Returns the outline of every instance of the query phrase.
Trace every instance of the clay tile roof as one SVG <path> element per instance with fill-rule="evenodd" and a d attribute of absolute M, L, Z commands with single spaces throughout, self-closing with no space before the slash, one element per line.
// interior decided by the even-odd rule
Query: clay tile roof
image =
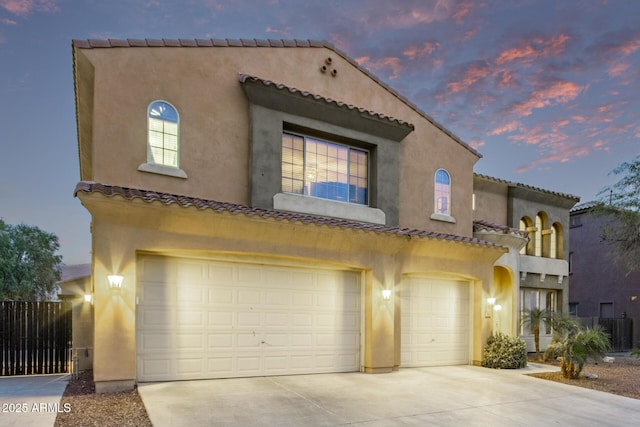
<path fill-rule="evenodd" d="M 577 205 L 570 209 L 570 213 L 573 213 L 586 210 L 589 210 L 597 206 L 602 205 L 602 202 L 596 201 L 589 201 L 587 202 L 581 203 Z"/>
<path fill-rule="evenodd" d="M 242 47 L 246 46 L 257 47 L 283 47 L 287 48 L 296 47 L 326 48 L 331 50 L 351 64 L 408 106 L 459 144 L 479 158 L 482 158 L 481 154 L 435 120 L 407 98 L 381 80 L 342 51 L 338 49 L 330 42 L 319 40 L 302 40 L 270 39 L 266 41 L 255 39 L 197 39 L 187 45 L 185 39 L 177 40 L 166 39 L 158 40 L 151 39 L 139 40 L 132 39 L 114 40 L 79 40 L 73 39 L 72 43 L 73 49 L 83 49 L 117 47 L 179 47 L 186 46 L 209 47 Z"/>
<path fill-rule="evenodd" d="M 521 237 L 528 237 L 528 232 L 524 230 L 521 230 L 503 225 L 493 223 L 483 220 L 474 220 L 473 225 L 474 232 L 486 232 L 504 234 L 508 234 L 517 235 Z"/>
<path fill-rule="evenodd" d="M 139 199 L 149 203 L 159 202 L 165 205 L 175 204 L 181 207 L 195 207 L 202 210 L 210 210 L 220 213 L 226 212 L 235 215 L 241 214 L 245 216 L 307 224 L 375 233 L 402 237 L 406 236 L 457 242 L 465 244 L 502 249 L 502 246 L 475 238 L 459 236 L 414 229 L 395 227 L 328 217 L 248 207 L 243 205 L 216 201 L 139 189 L 116 186 L 86 181 L 81 181 L 75 186 L 74 197 L 81 193 L 97 193 L 107 197 L 119 196 L 127 200 Z"/>
<path fill-rule="evenodd" d="M 574 195 L 562 193 L 540 188 L 525 184 L 506 180 L 476 173 L 474 175 L 480 178 L 487 180 L 503 183 L 513 187 L 517 187 L 529 189 L 544 193 L 553 195 L 572 200 L 579 201 L 580 199 L 579 197 Z"/>
<path fill-rule="evenodd" d="M 291 93 L 300 95 L 301 97 L 310 98 L 326 102 L 328 104 L 333 104 L 341 108 L 344 108 L 350 110 L 356 110 L 360 113 L 406 127 L 414 131 L 414 125 L 399 119 L 379 113 L 374 112 L 369 110 L 339 101 L 338 101 L 295 88 L 258 77 L 247 74 L 239 73 L 238 78 L 241 83 L 252 82 L 262 83 L 265 86 L 271 86 L 281 91 L 286 91 Z"/>

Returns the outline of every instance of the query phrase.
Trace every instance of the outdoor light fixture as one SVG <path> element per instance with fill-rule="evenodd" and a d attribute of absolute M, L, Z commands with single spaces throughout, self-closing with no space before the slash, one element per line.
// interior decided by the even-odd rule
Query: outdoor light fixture
<path fill-rule="evenodd" d="M 495 306 L 496 300 L 496 298 L 492 297 L 486 299 L 487 305 L 485 311 L 485 318 L 491 318 L 492 314 L 492 311 L 495 310 L 496 304 Z"/>
<path fill-rule="evenodd" d="M 84 294 L 84 301 L 87 302 L 91 302 L 92 298 L 92 295 L 90 294 Z"/>
<path fill-rule="evenodd" d="M 389 300 L 391 296 L 391 290 L 389 289 L 385 289 L 382 291 L 383 299 L 385 300 Z"/>
<path fill-rule="evenodd" d="M 124 276 L 118 275 L 109 275 L 108 278 L 109 284 L 112 289 L 119 289 L 122 287 L 123 277 Z"/>

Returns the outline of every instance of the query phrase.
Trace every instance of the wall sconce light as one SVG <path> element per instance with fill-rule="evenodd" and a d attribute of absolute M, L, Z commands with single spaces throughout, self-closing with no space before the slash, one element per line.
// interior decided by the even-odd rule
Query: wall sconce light
<path fill-rule="evenodd" d="M 494 305 L 493 309 L 494 311 L 498 311 L 502 310 L 502 306 L 498 304 L 496 305 Z"/>
<path fill-rule="evenodd" d="M 122 285 L 123 280 L 123 276 L 119 275 L 109 275 L 108 278 L 109 284 L 112 290 L 113 289 L 120 289 Z"/>
<path fill-rule="evenodd" d="M 90 294 L 84 294 L 84 301 L 88 303 L 90 303 L 92 300 L 92 295 Z"/>
<path fill-rule="evenodd" d="M 383 299 L 386 300 L 390 300 L 391 294 L 391 290 L 389 289 L 385 289 L 382 291 Z"/>
<path fill-rule="evenodd" d="M 491 318 L 493 310 L 495 309 L 496 298 L 492 297 L 486 299 L 487 305 L 485 311 L 485 318 Z"/>

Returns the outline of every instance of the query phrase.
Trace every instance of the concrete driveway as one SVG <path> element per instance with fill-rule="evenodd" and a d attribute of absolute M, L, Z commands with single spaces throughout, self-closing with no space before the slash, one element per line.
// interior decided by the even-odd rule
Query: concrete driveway
<path fill-rule="evenodd" d="M 309 375 L 152 383 L 140 384 L 138 389 L 154 427 L 187 425 L 192 426 L 331 426 L 356 424 L 360 426 L 419 426 L 430 425 L 497 426 L 532 426 L 549 425 L 572 426 L 636 426 L 640 417 L 640 400 L 632 399 L 530 377 L 522 374 L 545 368 L 531 364 L 525 371 L 502 371 L 470 366 L 438 367 L 405 369 L 389 374 L 373 375 L 358 373 Z"/>
<path fill-rule="evenodd" d="M 0 425 L 4 427 L 28 427 L 53 426 L 58 412 L 65 410 L 59 405 L 70 375 L 32 375 L 34 376 L 0 377 Z"/>

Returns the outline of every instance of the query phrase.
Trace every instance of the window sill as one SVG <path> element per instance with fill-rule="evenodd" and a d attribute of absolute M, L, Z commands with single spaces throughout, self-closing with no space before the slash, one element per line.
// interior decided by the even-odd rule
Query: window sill
<path fill-rule="evenodd" d="M 186 179 L 188 176 L 182 169 L 174 167 L 168 166 L 152 163 L 142 163 L 138 168 L 139 171 L 158 174 L 170 176 L 180 178 Z"/>
<path fill-rule="evenodd" d="M 273 196 L 273 209 L 280 210 L 331 217 L 384 225 L 386 224 L 386 215 L 382 210 L 365 206 L 300 195 L 285 193 L 279 193 Z"/>
<path fill-rule="evenodd" d="M 433 213 L 430 218 L 433 220 L 441 221 L 446 222 L 452 223 L 456 223 L 456 219 L 450 215 L 438 213 Z"/>

